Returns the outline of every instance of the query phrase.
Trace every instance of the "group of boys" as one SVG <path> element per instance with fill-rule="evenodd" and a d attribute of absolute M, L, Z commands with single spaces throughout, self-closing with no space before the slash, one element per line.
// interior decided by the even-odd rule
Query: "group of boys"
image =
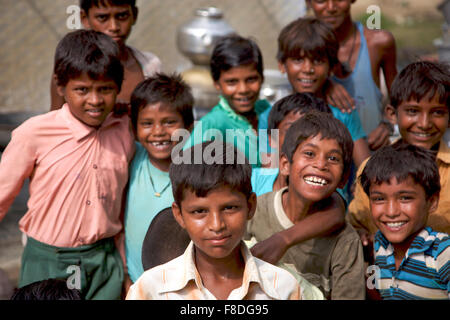
<path fill-rule="evenodd" d="M 395 43 L 389 32 L 369 30 L 351 20 L 350 8 L 354 0 L 306 0 L 317 18 L 299 18 L 280 31 L 277 57 L 281 71 L 286 73 L 294 92 L 271 106 L 258 95 L 264 78 L 262 53 L 254 41 L 237 35 L 227 36 L 216 44 L 210 62 L 212 78 L 221 98 L 218 104 L 194 126 L 192 91 L 178 75 L 162 75 L 159 58 L 124 45 L 139 12 L 133 0 L 81 0 L 81 18 L 86 29 L 68 33 L 56 47 L 52 94 L 52 112 L 30 119 L 15 130 L 0 164 L 0 219 L 4 216 L 26 178 L 30 178 L 29 209 L 18 225 L 28 238 L 23 253 L 19 288 L 44 279 L 67 279 L 70 265 L 81 269 L 81 291 L 84 299 L 141 299 L 363 299 L 368 291 L 365 278 L 366 262 L 373 263 L 381 270 L 376 280 L 377 293 L 384 299 L 448 299 L 450 290 L 449 185 L 450 150 L 442 138 L 449 124 L 450 71 L 447 65 L 430 62 L 411 63 L 397 75 L 395 67 Z M 185 253 L 173 259 L 164 245 L 176 239 L 151 226 L 157 220 L 177 223 L 189 239 L 170 244 Z M 268 162 L 259 147 L 265 144 L 257 130 L 267 130 L 271 151 L 278 150 L 280 156 Z M 148 245 L 162 251 L 151 269 L 144 271 L 143 261 Z M 381 109 L 380 68 L 384 74 L 391 100 L 385 112 Z M 389 145 L 390 123 L 397 123 L 401 137 L 395 144 Z M 175 137 L 180 129 L 193 131 L 181 150 Z M 228 130 L 233 130 L 232 141 L 222 141 Z M 373 243 L 373 256 L 364 252 Z M 146 243 L 150 229 L 153 243 Z M 349 180 L 354 175 L 354 191 Z"/>

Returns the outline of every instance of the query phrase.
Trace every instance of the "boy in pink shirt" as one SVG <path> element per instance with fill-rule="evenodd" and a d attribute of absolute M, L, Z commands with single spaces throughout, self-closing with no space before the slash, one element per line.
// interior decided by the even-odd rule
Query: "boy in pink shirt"
<path fill-rule="evenodd" d="M 121 212 L 123 191 L 128 179 L 128 164 L 135 151 L 128 116 L 116 117 L 111 113 L 123 80 L 123 68 L 118 57 L 118 46 L 109 36 L 93 31 L 79 30 L 66 35 L 57 46 L 55 57 L 55 71 L 59 93 L 64 96 L 66 103 L 61 109 L 31 118 L 13 131 L 11 140 L 3 154 L 0 165 L 0 220 L 4 217 L 26 178 L 30 179 L 28 210 L 19 223 L 19 228 L 28 236 L 22 259 L 19 287 L 48 278 L 68 279 L 68 285 L 81 291 L 86 299 L 116 299 L 120 297 L 124 275 L 124 269 L 118 249 L 123 253 L 123 230 Z"/>

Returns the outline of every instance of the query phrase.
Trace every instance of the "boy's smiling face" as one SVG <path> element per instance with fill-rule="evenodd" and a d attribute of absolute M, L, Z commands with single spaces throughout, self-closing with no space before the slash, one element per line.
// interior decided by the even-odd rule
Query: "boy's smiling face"
<path fill-rule="evenodd" d="M 341 26 L 344 21 L 350 17 L 351 10 L 351 6 L 356 0 L 307 0 L 307 5 L 313 10 L 316 17 L 317 18 L 331 25 L 331 27 L 335 30 Z"/>
<path fill-rule="evenodd" d="M 404 181 L 400 182 L 394 177 L 388 183 L 384 182 L 379 185 L 372 183 L 369 189 L 369 197 L 371 210 L 373 219 L 376 225 L 386 238 L 388 240 L 395 245 L 404 244 L 407 249 L 415 237 L 423 228 L 427 222 L 428 213 L 436 209 L 438 202 L 438 195 L 432 196 L 427 200 L 424 188 L 413 180 L 412 176 L 408 176 Z"/>
<path fill-rule="evenodd" d="M 140 109 L 138 114 L 136 131 L 137 139 L 147 151 L 152 164 L 160 170 L 167 171 L 167 167 L 171 160 L 171 154 L 173 147 L 179 142 L 170 140 L 172 135 L 177 129 L 184 129 L 184 122 L 180 113 L 179 113 L 169 106 L 166 106 L 161 103 L 156 103 L 154 104 L 150 104 Z"/>
<path fill-rule="evenodd" d="M 259 72 L 258 72 L 254 63 L 251 64 L 234 67 L 226 71 L 222 71 L 218 80 L 214 84 L 215 88 L 221 93 L 228 102 L 231 108 L 238 114 L 245 114 L 254 111 L 254 105 L 258 99 L 263 79 Z"/>
<path fill-rule="evenodd" d="M 296 193 L 299 197 L 312 202 L 317 202 L 326 198 L 332 194 L 342 183 L 344 164 L 343 159 L 342 150 L 337 141 L 333 139 L 322 139 L 322 136 L 319 134 L 304 141 L 297 147 L 290 164 L 286 156 L 282 155 L 280 161 L 280 172 L 284 175 L 289 177 L 289 188 Z"/>
<path fill-rule="evenodd" d="M 227 186 L 222 186 L 208 192 L 205 197 L 199 197 L 189 190 L 185 190 L 183 199 L 179 207 L 175 202 L 172 207 L 173 213 L 177 221 L 188 233 L 195 245 L 199 255 L 216 259 L 229 258 L 238 246 L 244 234 L 247 225 L 247 221 L 253 217 L 256 207 L 256 195 L 253 193 L 248 200 L 243 193 L 232 190 Z"/>
<path fill-rule="evenodd" d="M 400 134 L 405 142 L 428 149 L 430 149 L 439 142 L 447 129 L 449 124 L 449 110 L 445 103 L 440 103 L 437 95 L 430 100 L 426 97 L 419 101 L 412 100 L 402 102 L 395 111 L 391 106 L 386 107 L 388 112 L 398 124 Z"/>
<path fill-rule="evenodd" d="M 108 3 L 106 6 L 92 6 L 89 10 L 87 14 L 82 10 L 81 13 L 81 20 L 85 28 L 101 32 L 109 36 L 118 43 L 119 47 L 124 45 L 131 31 L 133 25 L 135 24 L 137 16 L 137 11 L 133 12 L 133 8 L 129 5 L 112 5 Z"/>
<path fill-rule="evenodd" d="M 314 94 L 320 94 L 320 91 L 324 85 L 329 75 L 330 67 L 327 59 L 319 58 L 313 59 L 302 53 L 302 56 L 297 58 L 288 57 L 284 63 L 280 63 L 279 68 L 282 73 L 287 73 L 287 77 L 295 92 L 300 93 L 304 93 L 308 92 Z"/>
<path fill-rule="evenodd" d="M 118 88 L 114 80 L 110 79 L 101 79 L 95 80 L 90 78 L 86 73 L 82 73 L 79 77 L 70 79 L 66 85 L 57 87 L 58 94 L 64 97 L 73 116 L 88 126 L 99 127 L 104 121 L 113 108 L 115 104 Z"/>

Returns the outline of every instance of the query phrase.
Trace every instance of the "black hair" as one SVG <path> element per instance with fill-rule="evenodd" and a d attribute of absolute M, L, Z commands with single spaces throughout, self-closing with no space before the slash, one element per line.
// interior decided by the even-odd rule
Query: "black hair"
<path fill-rule="evenodd" d="M 227 71 L 232 68 L 250 64 L 254 64 L 258 73 L 264 78 L 263 69 L 263 57 L 259 47 L 254 41 L 249 38 L 245 38 L 235 34 L 232 34 L 221 38 L 216 44 L 213 50 L 210 62 L 210 68 L 212 77 L 214 81 L 218 81 L 223 71 Z"/>
<path fill-rule="evenodd" d="M 139 111 L 148 104 L 153 104 L 161 102 L 165 107 L 169 107 L 180 114 L 182 116 L 185 128 L 190 128 L 194 120 L 193 111 L 194 99 L 191 91 L 191 87 L 184 82 L 179 74 L 166 75 L 162 73 L 158 73 L 153 76 L 139 83 L 132 93 L 130 101 L 131 107 L 131 117 L 132 123 L 136 129 Z"/>
<path fill-rule="evenodd" d="M 91 78 L 96 80 L 101 79 L 111 79 L 116 83 L 120 92 L 123 79 L 123 67 L 119 58 L 119 50 L 117 44 L 108 36 L 102 33 L 91 30 L 76 30 L 65 35 L 62 40 L 58 43 L 55 54 L 54 65 L 54 73 L 56 76 L 58 86 L 66 86 L 70 79 L 78 78 L 82 73 L 86 73 Z"/>
<path fill-rule="evenodd" d="M 170 165 L 169 174 L 172 185 L 172 189 L 175 202 L 180 206 L 186 190 L 193 192 L 197 197 L 205 197 L 212 190 L 223 186 L 227 186 L 244 194 L 248 200 L 252 193 L 251 178 L 252 168 L 244 154 L 232 145 L 219 140 L 214 140 L 198 144 L 180 152 Z"/>
<path fill-rule="evenodd" d="M 183 254 L 191 240 L 187 231 L 180 226 L 173 216 L 172 210 L 170 207 L 160 211 L 153 219 L 148 229 L 142 245 L 142 259 L 143 269 L 146 270 L 165 263 Z"/>
<path fill-rule="evenodd" d="M 442 62 L 418 61 L 408 65 L 398 73 L 393 82 L 390 89 L 390 101 L 392 106 L 396 109 L 403 102 L 414 100 L 419 101 L 425 98 L 429 98 L 430 101 L 437 93 L 439 98 L 439 102 L 445 104 L 450 111 L 450 65 Z"/>
<path fill-rule="evenodd" d="M 268 121 L 268 130 L 274 129 L 278 129 L 279 125 L 288 114 L 293 111 L 297 113 L 304 114 L 310 111 L 316 110 L 322 112 L 331 113 L 329 106 L 325 103 L 323 99 L 316 97 L 310 93 L 294 93 L 283 98 L 277 101 L 273 106 L 269 114 Z"/>
<path fill-rule="evenodd" d="M 130 5 L 133 10 L 137 9 L 136 8 L 136 0 L 80 0 L 80 8 L 86 12 L 87 14 L 89 10 L 89 9 L 93 7 L 94 6 L 98 7 L 102 6 L 106 6 L 107 4 L 116 5 Z"/>
<path fill-rule="evenodd" d="M 397 144 L 386 146 L 376 151 L 369 159 L 359 179 L 366 194 L 369 196 L 369 192 L 370 186 L 374 184 L 379 185 L 382 183 L 390 183 L 390 180 L 395 177 L 399 183 L 411 176 L 415 183 L 420 185 L 424 188 L 427 199 L 436 194 L 439 194 L 441 188 L 439 172 L 434 153 L 421 147 L 405 143 L 397 143 Z"/>
<path fill-rule="evenodd" d="M 353 140 L 346 126 L 339 120 L 335 118 L 332 114 L 315 111 L 310 111 L 301 118 L 295 121 L 287 131 L 281 151 L 287 158 L 290 163 L 292 163 L 294 154 L 300 144 L 307 140 L 309 138 L 314 137 L 320 134 L 321 139 L 332 139 L 336 141 L 341 148 L 344 166 L 342 175 L 343 179 L 348 178 L 352 162 L 353 146 Z"/>
<path fill-rule="evenodd" d="M 288 58 L 298 58 L 304 55 L 312 60 L 323 59 L 327 60 L 331 69 L 339 63 L 338 57 L 339 43 L 333 30 L 328 24 L 316 18 L 299 18 L 290 23 L 282 29 L 278 37 L 278 45 L 277 60 L 284 64 Z"/>
<path fill-rule="evenodd" d="M 66 280 L 58 279 L 46 279 L 48 280 L 37 281 L 27 285 L 15 290 L 14 294 L 11 296 L 10 300 L 84 300 L 84 298 L 80 291 L 76 289 L 70 289 L 68 288 Z"/>

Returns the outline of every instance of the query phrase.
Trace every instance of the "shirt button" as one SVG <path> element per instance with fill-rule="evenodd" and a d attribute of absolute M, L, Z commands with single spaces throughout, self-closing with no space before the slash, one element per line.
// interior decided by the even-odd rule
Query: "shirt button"
<path fill-rule="evenodd" d="M 92 204 L 91 203 L 90 200 L 87 200 L 86 203 L 88 205 Z"/>
<path fill-rule="evenodd" d="M 95 163 L 93 166 L 94 169 L 97 169 L 97 165 Z"/>

